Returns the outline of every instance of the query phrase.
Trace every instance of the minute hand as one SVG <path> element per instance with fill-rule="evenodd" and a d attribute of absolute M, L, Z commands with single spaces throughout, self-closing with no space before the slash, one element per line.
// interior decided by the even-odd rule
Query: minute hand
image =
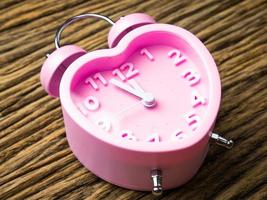
<path fill-rule="evenodd" d="M 143 105 L 150 108 L 155 106 L 156 104 L 156 102 L 154 96 L 152 94 L 145 92 L 139 87 L 137 83 L 131 86 L 119 81 L 115 79 L 111 79 L 110 82 L 119 88 L 129 93 L 142 99 L 142 103 L 145 104 Z"/>
<path fill-rule="evenodd" d="M 146 93 L 139 90 L 126 84 L 115 79 L 111 79 L 110 82 L 111 83 L 123 90 L 128 92 L 129 93 L 138 97 L 142 99 L 144 99 L 146 95 L 145 95 Z"/>

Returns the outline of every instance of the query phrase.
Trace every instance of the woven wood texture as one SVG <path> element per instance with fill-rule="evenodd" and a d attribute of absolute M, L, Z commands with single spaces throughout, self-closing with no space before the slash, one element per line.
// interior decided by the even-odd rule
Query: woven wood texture
<path fill-rule="evenodd" d="M 144 200 L 153 199 L 187 199 L 191 200 L 214 199 L 218 200 L 239 199 L 267 199 L 267 111 L 267 2 L 263 0 L 197 0 L 193 1 L 147 0 L 100 1 L 94 0 L 89 1 L 83 0 L 62 1 L 54 0 L 23 0 L 0 0 L 0 93 L 0 199 L 118 199 Z M 155 197 L 147 192 L 140 192 L 127 190 L 108 183 L 95 176 L 80 164 L 69 149 L 66 139 L 59 99 L 50 98 L 40 85 L 39 74 L 41 66 L 45 59 L 46 53 L 54 50 L 53 40 L 55 31 L 59 25 L 72 16 L 88 12 L 99 13 L 108 16 L 116 21 L 121 16 L 136 12 L 145 12 L 154 17 L 158 22 L 173 24 L 187 29 L 198 36 L 205 44 L 212 54 L 218 66 L 222 82 L 222 88 L 223 94 L 221 108 L 215 130 L 225 136 L 231 138 L 236 142 L 233 150 L 227 150 L 212 143 L 205 161 L 198 174 L 187 184 L 179 188 L 165 192 L 162 197 Z M 110 28 L 108 24 L 100 21 L 86 19 L 71 25 L 63 34 L 62 43 L 74 43 L 88 50 L 92 50 L 107 47 L 107 34 Z"/>

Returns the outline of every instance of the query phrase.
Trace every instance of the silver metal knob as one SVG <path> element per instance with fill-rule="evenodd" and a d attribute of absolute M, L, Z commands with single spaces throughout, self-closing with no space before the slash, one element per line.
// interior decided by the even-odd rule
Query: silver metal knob
<path fill-rule="evenodd" d="M 151 172 L 151 177 L 153 185 L 152 192 L 153 195 L 158 196 L 162 195 L 163 191 L 162 186 L 162 174 L 161 170 L 157 169 L 153 169 Z"/>
<path fill-rule="evenodd" d="M 217 144 L 224 147 L 228 149 L 231 149 L 232 148 L 234 144 L 233 140 L 229 140 L 223 137 L 216 133 L 212 133 L 211 136 L 211 138 L 215 140 Z"/>

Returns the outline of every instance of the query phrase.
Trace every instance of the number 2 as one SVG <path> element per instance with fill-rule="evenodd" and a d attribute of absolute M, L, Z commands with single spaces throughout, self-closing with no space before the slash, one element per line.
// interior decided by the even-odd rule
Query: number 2
<path fill-rule="evenodd" d="M 179 50 L 175 49 L 173 50 L 172 50 L 168 52 L 168 57 L 172 58 L 173 56 L 174 58 L 174 63 L 176 66 L 180 64 L 182 62 L 186 60 L 185 56 L 183 56 Z"/>
<path fill-rule="evenodd" d="M 132 77 L 138 74 L 140 72 L 136 69 L 134 69 L 134 65 L 131 63 L 127 63 L 123 64 L 120 68 L 123 72 L 124 70 L 128 69 L 127 73 L 126 74 L 126 78 L 130 79 Z"/>
<path fill-rule="evenodd" d="M 131 63 L 127 63 L 123 64 L 120 68 L 121 69 L 117 69 L 113 70 L 112 74 L 118 76 L 121 80 L 126 81 L 124 80 L 129 79 L 138 74 L 139 74 L 139 71 L 136 69 L 134 69 L 134 65 Z M 126 74 L 122 73 L 122 71 L 126 71 L 127 70 Z"/>

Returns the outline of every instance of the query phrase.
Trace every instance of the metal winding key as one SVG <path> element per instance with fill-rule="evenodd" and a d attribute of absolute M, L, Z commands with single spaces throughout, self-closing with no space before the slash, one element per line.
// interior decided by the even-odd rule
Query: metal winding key
<path fill-rule="evenodd" d="M 74 17 L 68 20 L 58 29 L 55 39 L 56 50 L 48 56 L 41 70 L 41 83 L 49 95 L 60 98 L 68 142 L 73 153 L 86 168 L 103 179 L 116 185 L 135 190 L 151 191 L 156 195 L 161 195 L 162 191 L 180 186 L 190 180 L 197 172 L 202 164 L 208 149 L 210 138 L 215 139 L 217 143 L 228 148 L 232 147 L 233 142 L 222 137 L 212 132 L 219 109 L 221 96 L 221 84 L 217 67 L 210 53 L 201 41 L 189 31 L 173 25 L 156 23 L 154 19 L 148 15 L 140 13 L 131 14 L 121 18 L 115 23 L 110 19 L 101 15 L 88 13 Z M 112 26 L 108 35 L 108 42 L 109 48 L 88 52 L 75 45 L 60 46 L 60 36 L 63 30 L 70 24 L 76 21 L 88 17 L 98 18 L 106 21 Z"/>

